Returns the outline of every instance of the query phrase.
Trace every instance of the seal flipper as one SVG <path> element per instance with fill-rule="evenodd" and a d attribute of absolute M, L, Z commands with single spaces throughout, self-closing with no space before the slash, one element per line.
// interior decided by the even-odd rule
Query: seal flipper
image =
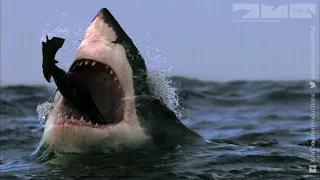
<path fill-rule="evenodd" d="M 50 40 L 49 41 L 47 34 L 46 36 L 46 42 L 42 42 L 42 46 L 43 62 L 42 64 L 43 72 L 45 79 L 49 82 L 51 82 L 51 78 L 53 73 L 53 71 L 55 68 L 55 64 L 59 62 L 56 59 L 55 61 L 55 56 L 57 52 L 62 46 L 64 43 L 65 39 L 57 37 L 54 37 Z"/>
<path fill-rule="evenodd" d="M 53 60 L 57 52 L 63 45 L 65 41 L 65 39 L 58 37 L 54 37 L 49 40 L 47 34 L 46 36 L 46 42 L 42 42 L 44 52 L 46 52 L 51 58 L 52 56 Z"/>

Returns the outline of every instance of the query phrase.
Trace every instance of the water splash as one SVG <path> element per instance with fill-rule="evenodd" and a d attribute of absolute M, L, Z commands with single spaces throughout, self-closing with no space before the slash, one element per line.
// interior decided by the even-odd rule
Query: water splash
<path fill-rule="evenodd" d="M 46 103 L 39 104 L 37 107 L 36 111 L 38 112 L 38 116 L 41 124 L 44 128 L 49 114 L 50 112 L 53 108 L 54 107 L 54 103 L 50 102 L 44 102 Z"/>
<path fill-rule="evenodd" d="M 170 74 L 174 60 L 172 59 L 167 59 L 165 55 L 166 51 L 158 48 L 161 43 L 161 41 L 155 39 L 148 30 L 144 33 L 138 33 L 141 35 L 136 39 L 140 39 L 138 41 L 134 41 L 143 56 L 147 67 L 148 67 L 148 83 L 150 84 L 153 95 L 157 97 L 161 97 L 164 103 L 180 117 L 181 117 L 181 113 L 178 109 L 182 107 L 179 104 L 179 98 L 176 92 L 176 87 L 174 87 L 171 79 L 167 78 L 168 74 Z M 143 35 L 141 38 L 140 36 Z"/>

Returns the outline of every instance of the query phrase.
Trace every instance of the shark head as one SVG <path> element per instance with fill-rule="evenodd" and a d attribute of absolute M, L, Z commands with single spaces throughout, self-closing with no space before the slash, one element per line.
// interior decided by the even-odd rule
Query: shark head
<path fill-rule="evenodd" d="M 78 153 L 94 151 L 100 151 L 104 152 L 124 148 L 137 148 L 157 142 L 161 143 L 169 139 L 168 135 L 176 131 L 178 136 L 183 136 L 185 132 L 191 131 L 182 125 L 173 112 L 169 109 L 158 99 L 138 98 L 152 96 L 147 80 L 147 69 L 144 61 L 138 50 L 132 41 L 109 11 L 103 7 L 95 17 L 89 27 L 77 51 L 75 59 L 69 69 L 70 73 L 77 74 L 78 81 L 83 84 L 90 93 L 94 102 L 99 110 L 106 120 L 106 122 L 102 122 L 92 123 L 88 115 L 75 109 L 71 103 L 65 98 L 61 96 L 54 108 L 50 113 L 47 120 L 43 136 L 43 142 L 56 151 Z M 178 127 L 170 126 L 173 124 Z"/>

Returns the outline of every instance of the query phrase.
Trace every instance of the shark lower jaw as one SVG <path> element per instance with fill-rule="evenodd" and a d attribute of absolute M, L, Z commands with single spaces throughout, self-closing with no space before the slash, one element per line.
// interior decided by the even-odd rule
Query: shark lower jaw
<path fill-rule="evenodd" d="M 107 153 L 117 151 L 124 151 L 127 149 L 137 149 L 152 144 L 151 138 L 146 134 L 143 129 L 138 122 L 134 117 L 128 121 L 124 120 L 116 124 L 102 125 L 94 125 L 90 124 L 86 121 L 82 120 L 74 120 L 63 118 L 57 118 L 56 114 L 53 114 L 48 120 L 46 126 L 43 136 L 43 142 L 52 150 L 56 153 L 77 153 L 100 152 Z"/>
<path fill-rule="evenodd" d="M 107 153 L 117 151 L 125 151 L 128 149 L 137 149 L 146 146 L 152 145 L 152 141 L 149 135 L 145 134 L 145 130 L 139 123 L 137 114 L 135 113 L 135 109 L 130 109 L 129 106 L 134 107 L 133 101 L 128 100 L 126 101 L 125 112 L 122 120 L 116 123 L 104 124 L 93 124 L 86 116 L 82 116 L 82 114 L 68 105 L 68 103 L 62 96 L 48 117 L 43 136 L 43 140 L 44 144 L 48 145 L 50 149 L 57 153 L 77 153 L 100 152 Z M 70 117 L 64 115 L 71 111 L 76 116 Z M 79 119 L 75 119 L 81 116 L 83 117 Z"/>
<path fill-rule="evenodd" d="M 69 107 L 64 106 L 66 105 L 61 105 L 63 109 L 70 109 L 67 111 L 60 111 L 60 113 L 56 116 L 54 118 L 54 125 L 61 126 L 71 126 L 78 127 L 82 126 L 87 128 L 106 129 L 110 128 L 110 127 L 120 123 L 124 121 L 124 119 L 120 120 L 115 123 L 114 122 L 113 120 L 112 123 L 106 124 L 101 124 L 95 123 L 88 117 L 84 114 L 80 112 L 77 112 L 77 110 Z M 62 114 L 71 114 L 71 116 L 65 115 Z M 82 116 L 81 117 L 81 118 L 78 117 Z"/>

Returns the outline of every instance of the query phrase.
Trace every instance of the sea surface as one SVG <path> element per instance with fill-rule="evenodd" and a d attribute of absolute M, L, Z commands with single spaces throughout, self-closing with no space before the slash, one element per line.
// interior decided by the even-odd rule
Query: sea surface
<path fill-rule="evenodd" d="M 173 83 L 177 88 L 177 92 L 181 106 L 178 111 L 181 115 L 181 121 L 187 126 L 201 135 L 209 141 L 205 144 L 197 147 L 189 147 L 179 146 L 171 150 L 152 152 L 142 150 L 102 155 L 67 155 L 61 158 L 66 162 L 54 163 L 44 160 L 40 162 L 26 161 L 27 157 L 38 147 L 43 131 L 43 126 L 38 116 L 36 109 L 38 105 L 46 102 L 54 97 L 54 90 L 46 86 L 19 85 L 1 87 L 1 106 L 0 163 L 1 179 L 32 179 L 36 180 L 47 179 L 207 179 L 282 179 L 286 180 L 297 179 L 317 179 L 320 172 L 319 165 L 320 157 L 319 140 L 319 82 L 317 88 L 311 89 L 308 81 L 245 81 L 219 82 L 208 82 L 180 77 L 173 77 Z M 316 102 L 316 123 L 312 123 L 312 104 Z M 318 175 L 309 172 L 309 165 L 318 165 L 316 168 L 310 167 L 312 171 L 318 171 Z M 314 137 L 312 133 L 312 127 L 316 128 Z M 311 162 L 315 156 L 317 164 Z"/>

